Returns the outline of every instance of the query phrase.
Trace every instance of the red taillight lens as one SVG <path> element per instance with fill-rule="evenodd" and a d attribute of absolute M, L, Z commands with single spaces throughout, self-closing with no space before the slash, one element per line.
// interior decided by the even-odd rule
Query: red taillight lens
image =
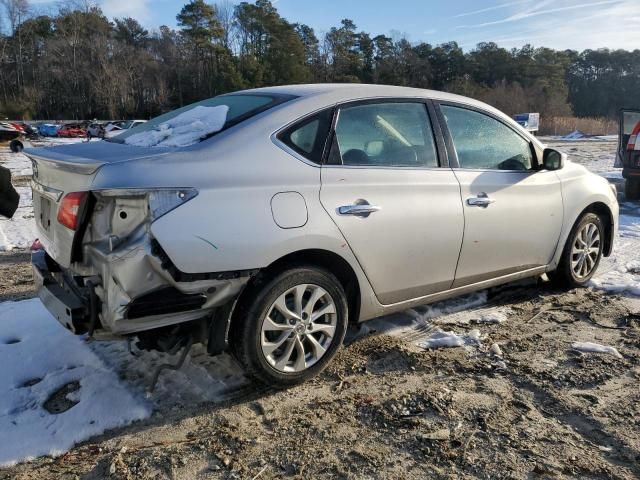
<path fill-rule="evenodd" d="M 76 230 L 78 222 L 78 214 L 82 203 L 88 193 L 86 192 L 71 192 L 63 197 L 62 201 L 59 207 L 57 218 L 58 222 L 63 225 L 72 230 Z"/>
<path fill-rule="evenodd" d="M 631 133 L 627 146 L 627 151 L 631 151 L 635 150 L 637 146 L 640 146 L 640 122 L 638 122 Z"/>

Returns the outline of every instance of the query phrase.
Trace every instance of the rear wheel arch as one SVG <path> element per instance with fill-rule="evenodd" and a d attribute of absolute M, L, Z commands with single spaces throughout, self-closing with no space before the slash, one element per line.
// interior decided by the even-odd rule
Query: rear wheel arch
<path fill-rule="evenodd" d="M 261 270 L 247 285 L 235 304 L 239 305 L 247 301 L 253 291 L 268 280 L 287 269 L 299 266 L 312 266 L 322 268 L 333 274 L 340 282 L 347 296 L 349 311 L 349 323 L 357 323 L 360 310 L 360 285 L 355 271 L 345 259 L 332 251 L 319 249 L 307 249 L 288 254 L 280 258 Z M 230 319 L 233 325 L 234 319 L 233 313 Z"/>

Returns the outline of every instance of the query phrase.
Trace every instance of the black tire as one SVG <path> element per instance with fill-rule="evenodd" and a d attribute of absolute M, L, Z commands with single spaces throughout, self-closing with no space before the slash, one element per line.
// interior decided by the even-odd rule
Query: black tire
<path fill-rule="evenodd" d="M 625 199 L 630 201 L 640 200 L 640 179 L 634 178 L 627 178 L 625 182 Z"/>
<path fill-rule="evenodd" d="M 593 213 L 584 213 L 574 225 L 566 242 L 557 270 L 553 273 L 552 278 L 558 286 L 565 288 L 571 288 L 584 287 L 590 280 L 597 270 L 603 253 L 605 229 L 601 218 L 597 215 Z M 574 270 L 572 263 L 572 254 L 573 246 L 576 242 L 578 236 L 588 224 L 593 224 L 597 229 L 599 237 L 597 257 L 590 271 L 585 276 L 578 276 Z"/>
<path fill-rule="evenodd" d="M 243 296 L 235 311 L 229 335 L 230 351 L 245 368 L 247 374 L 267 385 L 279 387 L 285 387 L 301 383 L 318 374 L 327 366 L 342 345 L 348 322 L 348 303 L 343 287 L 335 276 L 326 270 L 313 266 L 296 266 L 274 275 L 257 280 Z M 284 372 L 277 369 L 267 360 L 262 348 L 262 329 L 263 323 L 277 299 L 296 286 L 308 284 L 320 287 L 326 291 L 335 305 L 335 331 L 325 352 L 314 364 L 304 370 L 296 372 Z"/>
<path fill-rule="evenodd" d="M 24 147 L 21 141 L 15 139 L 11 141 L 9 146 L 11 151 L 14 153 L 21 153 Z"/>

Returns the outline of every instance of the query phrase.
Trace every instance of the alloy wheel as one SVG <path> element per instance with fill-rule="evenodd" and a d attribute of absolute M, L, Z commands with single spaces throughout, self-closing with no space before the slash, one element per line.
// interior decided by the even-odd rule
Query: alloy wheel
<path fill-rule="evenodd" d="M 300 372 L 314 365 L 322 358 L 333 342 L 337 324 L 337 311 L 335 303 L 330 294 L 320 286 L 312 284 L 301 284 L 293 287 L 281 294 L 271 306 L 263 321 L 261 331 L 261 346 L 264 357 L 273 368 L 281 372 Z"/>
<path fill-rule="evenodd" d="M 575 238 L 572 246 L 571 257 L 571 267 L 574 275 L 579 279 L 589 276 L 593 271 L 597 263 L 601 248 L 600 232 L 596 224 L 592 223 L 586 223 L 578 233 Z"/>

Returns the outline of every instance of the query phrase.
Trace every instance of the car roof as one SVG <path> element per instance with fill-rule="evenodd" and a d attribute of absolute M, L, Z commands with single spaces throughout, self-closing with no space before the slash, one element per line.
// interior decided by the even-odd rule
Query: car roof
<path fill-rule="evenodd" d="M 259 88 L 236 93 L 266 93 L 294 95 L 300 97 L 322 96 L 333 97 L 337 101 L 345 101 L 353 98 L 368 97 L 416 97 L 463 102 L 467 103 L 472 102 L 485 106 L 485 104 L 467 97 L 440 91 L 408 87 L 371 84 L 352 84 L 328 83 L 326 84 L 310 84 L 290 85 Z"/>
<path fill-rule="evenodd" d="M 516 123 L 509 116 L 485 103 L 465 96 L 434 90 L 386 85 L 345 83 L 341 84 L 331 83 L 324 84 L 307 84 L 279 86 L 258 88 L 235 93 L 255 93 L 292 95 L 298 97 L 309 99 L 314 98 L 323 102 L 327 105 L 361 99 L 390 97 L 421 98 L 460 103 L 472 106 L 489 111 L 511 122 Z"/>

